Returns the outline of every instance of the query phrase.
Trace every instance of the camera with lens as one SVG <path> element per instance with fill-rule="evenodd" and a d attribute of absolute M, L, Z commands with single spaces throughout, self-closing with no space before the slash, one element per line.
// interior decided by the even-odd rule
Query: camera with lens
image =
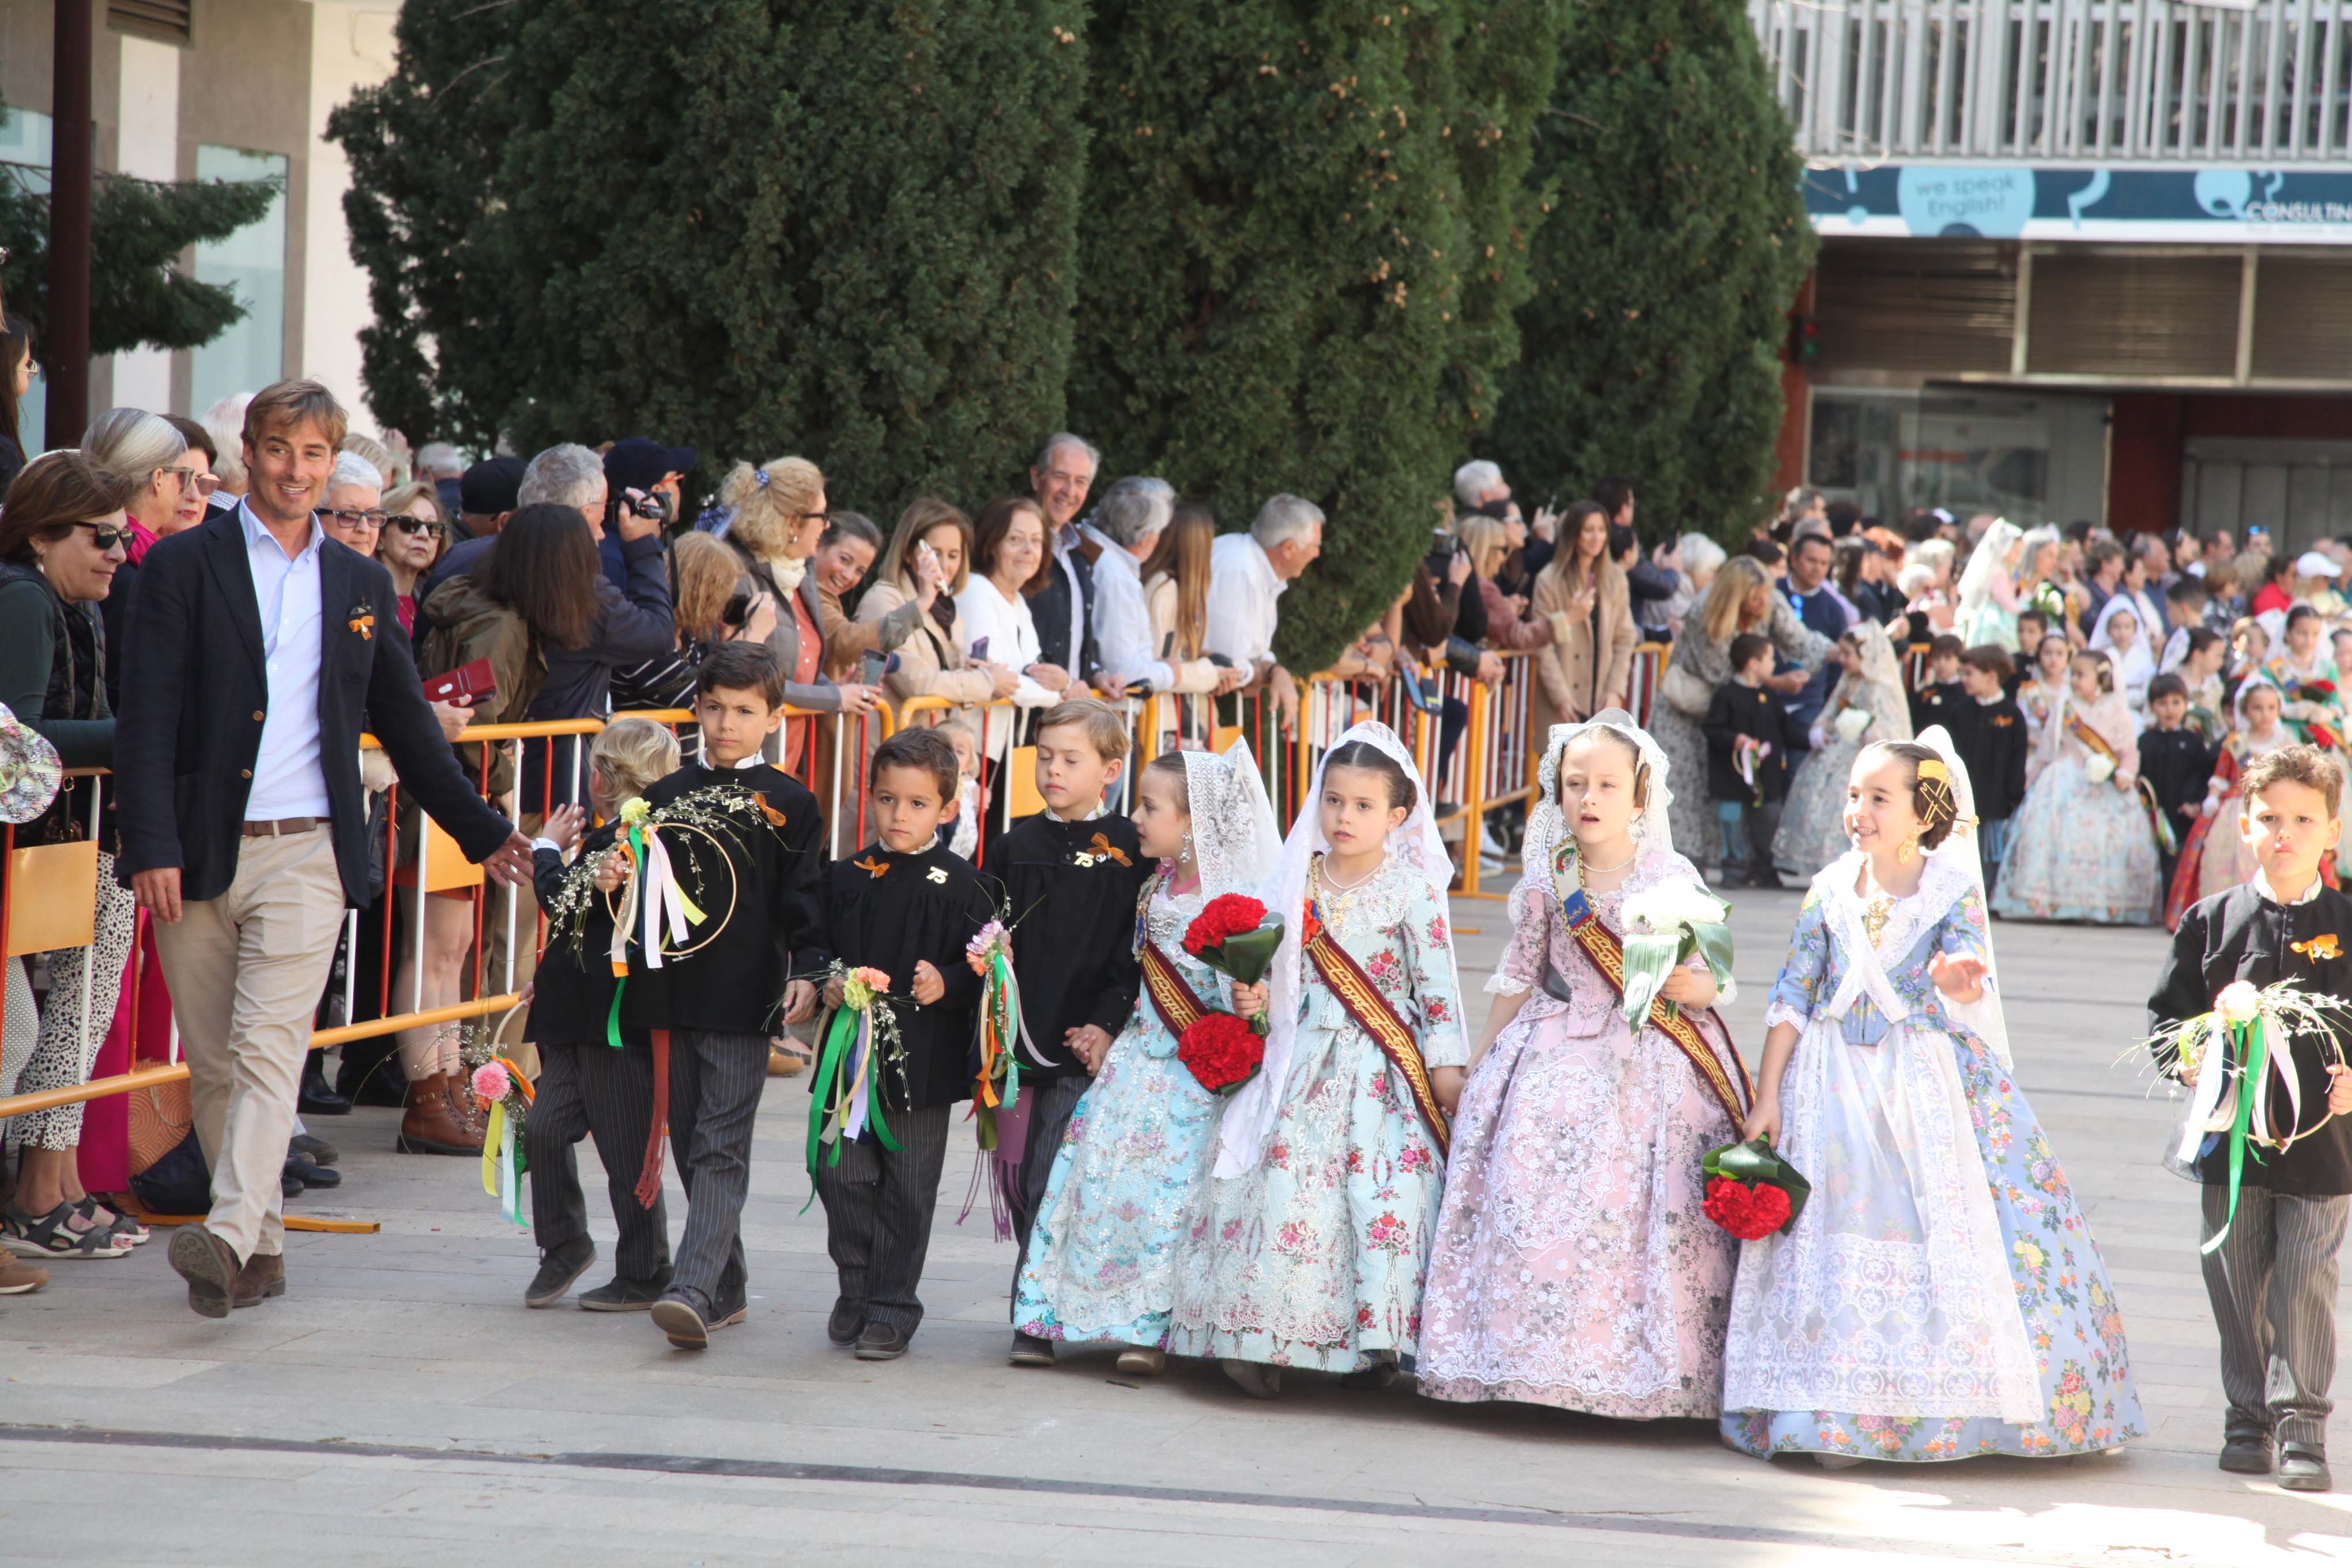
<path fill-rule="evenodd" d="M 723 624 L 734 627 L 740 627 L 747 622 L 753 596 L 749 592 L 739 592 L 730 597 L 722 607 L 720 617 Z"/>
<path fill-rule="evenodd" d="M 630 508 L 632 514 L 639 518 L 657 519 L 665 528 L 672 518 L 671 498 L 663 492 L 649 495 L 631 495 L 624 498 L 625 504 Z"/>
<path fill-rule="evenodd" d="M 1466 552 L 1466 544 L 1450 530 L 1441 527 L 1433 529 L 1432 547 L 1424 563 L 1431 577 L 1441 582 L 1444 579 L 1448 568 L 1455 557 Z"/>

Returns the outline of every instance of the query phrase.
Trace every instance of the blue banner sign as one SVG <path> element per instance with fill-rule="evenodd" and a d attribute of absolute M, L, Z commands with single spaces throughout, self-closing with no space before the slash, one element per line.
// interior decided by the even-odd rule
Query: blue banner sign
<path fill-rule="evenodd" d="M 2040 166 L 1964 163 L 1817 167 L 1807 170 L 1802 184 L 1805 205 L 1817 231 L 1824 235 L 2210 244 L 2352 244 L 2352 172 L 2235 167 Z"/>

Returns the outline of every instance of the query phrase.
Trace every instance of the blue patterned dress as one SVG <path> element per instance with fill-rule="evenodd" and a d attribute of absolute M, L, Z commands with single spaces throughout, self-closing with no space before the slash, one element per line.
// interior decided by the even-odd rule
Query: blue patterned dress
<path fill-rule="evenodd" d="M 1309 963 L 1300 990 L 1301 1022 L 1276 1123 L 1260 1161 L 1241 1175 L 1209 1180 L 1180 1248 L 1176 1311 L 1167 1347 L 1171 1353 L 1346 1372 L 1366 1366 L 1372 1352 L 1413 1355 L 1420 1330 L 1424 1272 L 1443 1196 L 1443 1159 L 1401 1077 Z M 1465 1066 L 1468 1054 L 1459 1012 L 1456 969 L 1444 899 L 1423 874 L 1391 857 L 1363 885 L 1324 901 L 1327 927 L 1416 1037 L 1427 1067 Z"/>
<path fill-rule="evenodd" d="M 1934 988 L 1927 965 L 1937 952 L 1990 959 L 1985 911 L 1959 861 L 1974 846 L 1958 840 L 1933 856 L 1917 894 L 1864 904 L 1855 890 L 1862 857 L 1850 853 L 1814 879 L 1767 1012 L 1767 1026 L 1790 1022 L 1803 1030 L 1781 1085 L 1782 1152 L 1813 1184 L 1812 1197 L 1790 1233 L 1743 1245 L 1726 1351 L 1725 1441 L 1748 1453 L 1811 1452 L 1924 1462 L 1987 1454 L 2074 1455 L 2106 1450 L 2145 1432 L 2113 1284 L 2043 1131 L 1985 1034 L 1999 999 L 1955 1005 Z"/>
<path fill-rule="evenodd" d="M 1177 1039 L 1166 1028 L 1148 994 L 1139 994 L 1134 1012 L 1075 1111 L 1055 1162 L 1018 1287 L 1013 1321 L 1020 1331 L 1049 1339 L 1159 1346 L 1164 1343 L 1173 1296 L 1174 1253 L 1188 1206 L 1209 1176 L 1221 1100 L 1203 1088 L 1176 1058 Z M 1205 901 L 1201 892 L 1171 897 L 1163 882 L 1150 898 L 1146 916 L 1150 934 L 1204 1005 L 1226 1007 L 1230 992 L 1222 974 L 1192 959 L 1181 945 L 1182 933 Z"/>

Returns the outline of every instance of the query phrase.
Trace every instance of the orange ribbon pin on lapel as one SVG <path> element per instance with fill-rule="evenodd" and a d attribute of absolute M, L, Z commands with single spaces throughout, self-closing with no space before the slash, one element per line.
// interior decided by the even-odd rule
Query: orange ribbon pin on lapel
<path fill-rule="evenodd" d="M 1097 831 L 1093 837 L 1090 852 L 1098 858 L 1108 857 L 1122 866 L 1131 867 L 1132 861 L 1126 853 L 1111 844 L 1103 833 Z"/>
<path fill-rule="evenodd" d="M 2290 942 L 2290 950 L 2316 962 L 2333 961 L 2342 955 L 2336 936 L 2334 932 L 2319 933 L 2307 941 Z"/>
<path fill-rule="evenodd" d="M 866 870 L 871 878 L 878 879 L 890 868 L 890 864 L 870 857 L 852 861 L 853 865 L 861 869 Z"/>

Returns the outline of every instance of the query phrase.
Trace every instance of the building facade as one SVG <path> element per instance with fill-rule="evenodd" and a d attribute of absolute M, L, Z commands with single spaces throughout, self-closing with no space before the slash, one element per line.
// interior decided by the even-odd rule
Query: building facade
<path fill-rule="evenodd" d="M 1753 0 L 1749 12 L 1807 163 L 1805 199 L 1823 247 L 1800 312 L 1780 458 L 1784 479 L 1811 483 L 1888 520 L 1922 506 L 2061 522 L 2087 517 L 2120 529 L 2264 527 L 2293 544 L 2352 532 L 2352 7 L 2340 0 Z"/>
<path fill-rule="evenodd" d="M 185 262 L 202 280 L 233 284 L 248 314 L 214 342 L 190 352 L 131 351 L 92 362 L 91 410 L 124 405 L 180 413 L 199 412 L 221 396 L 298 374 L 318 377 L 356 411 L 364 408 L 358 332 L 371 318 L 364 274 L 352 259 L 341 207 L 350 171 L 341 151 L 322 139 L 328 114 L 360 87 L 383 79 L 394 69 L 396 0 L 93 0 L 95 38 L 92 100 L 98 170 L 160 180 L 279 178 L 283 193 L 262 219 L 223 242 L 197 247 Z M 51 157 L 52 0 L 0 0 L 0 175 L 46 186 Z M 37 380 L 23 425 L 38 438 L 45 389 Z"/>

